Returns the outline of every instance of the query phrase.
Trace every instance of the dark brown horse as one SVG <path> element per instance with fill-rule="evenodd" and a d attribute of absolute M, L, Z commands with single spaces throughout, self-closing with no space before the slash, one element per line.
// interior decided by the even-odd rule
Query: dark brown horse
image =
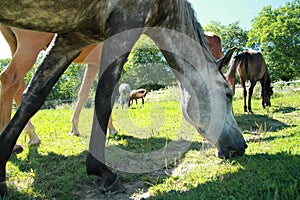
<path fill-rule="evenodd" d="M 188 0 L 145 0 L 141 1 L 123 0 L 79 0 L 73 1 L 65 0 L 57 1 L 41 0 L 37 1 L 27 0 L 18 1 L 10 0 L 2 0 L 0 6 L 0 22 L 5 25 L 45 32 L 53 32 L 57 34 L 44 60 L 39 66 L 24 93 L 20 106 L 13 117 L 0 135 L 0 195 L 4 196 L 8 191 L 6 180 L 6 164 L 11 154 L 18 137 L 30 118 L 39 110 L 54 85 L 70 64 L 80 53 L 85 47 L 105 41 L 102 54 L 98 85 L 95 98 L 95 104 L 91 137 L 86 163 L 87 173 L 96 176 L 99 187 L 102 191 L 124 191 L 116 174 L 107 166 L 110 164 L 105 156 L 106 133 L 109 119 L 115 97 L 115 89 L 118 84 L 123 66 L 136 42 L 143 33 L 150 37 L 158 46 L 178 80 L 181 91 L 181 107 L 184 116 L 196 129 L 203 136 L 217 147 L 219 157 L 227 158 L 244 154 L 247 147 L 245 140 L 233 116 L 231 99 L 233 92 L 219 71 L 217 64 L 206 44 L 203 31 L 196 19 L 194 11 Z M 119 161 L 124 165 L 128 163 Z M 130 164 L 131 168 L 136 167 Z"/>
<path fill-rule="evenodd" d="M 272 91 L 270 76 L 264 59 L 261 53 L 253 50 L 249 51 L 245 51 L 235 56 L 229 65 L 229 68 L 226 74 L 226 78 L 230 86 L 235 90 L 235 84 L 236 78 L 235 73 L 237 69 L 240 79 L 240 83 L 243 87 L 244 105 L 244 112 L 252 112 L 251 103 L 251 99 L 255 85 L 256 85 L 257 81 L 261 81 L 261 89 L 262 105 L 264 109 L 266 105 L 271 107 L 270 98 L 273 93 L 273 89 Z M 248 98 L 248 110 L 247 107 L 246 99 L 247 97 L 247 92 L 245 83 L 248 79 L 250 82 Z"/>
<path fill-rule="evenodd" d="M 133 100 L 135 100 L 137 106 L 137 99 L 142 99 L 142 107 L 144 104 L 144 98 L 146 97 L 147 91 L 146 89 L 138 89 L 136 90 L 132 90 L 130 93 L 130 98 L 129 102 L 130 101 L 129 105 L 132 105 L 133 104 Z"/>

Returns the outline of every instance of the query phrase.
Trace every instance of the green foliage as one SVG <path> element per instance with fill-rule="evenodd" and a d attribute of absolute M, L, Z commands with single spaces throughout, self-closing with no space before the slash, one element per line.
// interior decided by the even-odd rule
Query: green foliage
<path fill-rule="evenodd" d="M 10 62 L 11 60 L 11 58 L 6 58 L 8 59 L 0 59 L 0 74 L 3 70 L 4 72 L 4 70 Z"/>
<path fill-rule="evenodd" d="M 47 100 L 70 100 L 77 99 L 77 95 L 83 78 L 84 72 L 85 67 L 83 65 L 79 64 L 72 63 L 60 78 L 56 84 L 55 84 L 47 98 Z"/>
<path fill-rule="evenodd" d="M 85 67 L 81 64 L 72 63 L 62 75 L 58 81 L 53 87 L 46 100 L 49 101 L 54 101 L 52 100 L 61 101 L 72 101 L 73 99 L 77 99 L 77 95 L 80 88 L 81 83 L 83 79 L 84 71 Z M 44 55 L 43 56 L 43 52 L 38 58 L 36 63 L 34 66 L 26 76 L 25 81 L 26 79 L 26 83 L 29 83 L 30 78 L 32 77 L 39 63 L 41 63 Z M 53 107 L 55 106 L 51 106 L 49 107 Z"/>
<path fill-rule="evenodd" d="M 285 6 L 274 9 L 270 6 L 265 6 L 253 21 L 253 26 L 248 35 L 249 39 L 247 45 L 250 47 L 261 50 L 268 64 L 270 71 L 272 80 L 279 80 L 288 81 L 299 77 L 300 73 L 300 63 L 299 59 L 300 45 L 300 7 L 299 0 L 294 0 L 285 4 Z"/>
<path fill-rule="evenodd" d="M 161 52 L 153 42 L 151 39 L 143 35 L 130 54 L 127 62 L 124 66 L 124 68 L 121 79 L 120 81 L 128 83 L 132 89 L 138 88 L 143 85 L 151 85 L 158 84 L 166 86 L 168 85 L 172 85 L 177 82 L 175 82 L 175 78 L 172 72 L 163 56 Z"/>

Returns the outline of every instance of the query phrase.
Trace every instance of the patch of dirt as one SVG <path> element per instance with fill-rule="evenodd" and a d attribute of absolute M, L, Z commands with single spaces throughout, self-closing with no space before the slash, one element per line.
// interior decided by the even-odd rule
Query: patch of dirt
<path fill-rule="evenodd" d="M 141 200 L 149 198 L 151 195 L 149 191 L 148 190 L 149 185 L 144 182 L 146 181 L 141 180 L 142 175 L 141 174 L 140 178 L 127 182 L 122 181 L 122 183 L 125 188 L 125 192 L 116 194 L 114 193 L 108 193 L 104 194 L 99 191 L 97 186 L 96 183 L 91 186 L 89 186 L 89 188 L 85 190 L 86 192 L 85 197 L 81 199 L 88 200 L 97 200 L 101 199 L 110 200 Z M 165 173 L 164 170 L 160 170 L 148 174 L 145 176 L 149 177 L 153 177 L 153 178 L 164 175 L 165 177 Z"/>

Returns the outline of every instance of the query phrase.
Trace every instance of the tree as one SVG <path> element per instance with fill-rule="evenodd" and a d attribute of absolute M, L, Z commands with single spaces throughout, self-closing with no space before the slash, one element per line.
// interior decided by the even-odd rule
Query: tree
<path fill-rule="evenodd" d="M 58 81 L 53 87 L 47 98 L 47 100 L 65 100 L 69 101 L 75 99 L 77 99 L 78 92 L 80 88 L 83 78 L 84 70 L 85 68 L 80 64 L 78 64 L 72 63 L 59 79 Z"/>
<path fill-rule="evenodd" d="M 53 87 L 51 91 L 47 97 L 46 101 L 51 101 L 55 100 L 62 101 L 69 101 L 75 99 L 77 99 L 78 92 L 83 78 L 84 71 L 84 67 L 80 64 L 78 64 L 72 63 L 62 75 L 57 82 Z M 25 77 L 25 81 L 26 85 L 28 84 L 36 69 L 38 65 L 38 64 L 42 62 L 44 56 L 44 52 L 41 52 L 37 59 L 36 63 L 34 65 L 31 70 L 27 73 Z"/>
<path fill-rule="evenodd" d="M 4 70 L 10 62 L 11 60 L 11 58 L 6 58 L 8 59 L 1 59 L 0 62 L 0 74 L 3 70 L 4 72 Z"/>
<path fill-rule="evenodd" d="M 286 3 L 285 6 L 274 9 L 270 6 L 265 6 L 253 21 L 252 28 L 249 32 L 247 46 L 256 49 L 261 50 L 268 64 L 269 70 L 273 81 L 278 80 L 288 81 L 299 77 L 300 73 L 299 59 L 300 45 L 300 11 L 299 0 L 294 0 L 294 1 Z"/>
<path fill-rule="evenodd" d="M 207 26 L 203 26 L 205 31 L 210 31 L 215 33 L 221 38 L 222 48 L 223 54 L 233 47 L 236 47 L 241 50 L 244 50 L 247 42 L 247 31 L 243 30 L 239 25 L 239 22 L 235 22 L 230 24 L 227 26 L 215 21 L 211 21 Z"/>
<path fill-rule="evenodd" d="M 131 87 L 133 89 L 141 87 L 143 85 L 154 85 L 159 84 L 164 86 L 169 85 L 175 84 L 175 78 L 172 72 L 162 54 L 160 50 L 156 46 L 151 39 L 143 35 L 133 49 L 128 58 L 128 60 L 124 66 L 123 73 L 122 72 L 121 82 L 127 82 Z"/>

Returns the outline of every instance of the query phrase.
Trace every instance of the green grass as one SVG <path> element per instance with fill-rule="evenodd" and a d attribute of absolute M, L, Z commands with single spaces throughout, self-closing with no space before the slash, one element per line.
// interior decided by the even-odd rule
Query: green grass
<path fill-rule="evenodd" d="M 182 117 L 177 96 L 170 94 L 167 90 L 156 94 L 148 94 L 144 108 L 134 107 L 126 110 L 114 109 L 113 115 L 114 123 L 119 132 L 117 136 L 109 136 L 107 143 L 108 150 L 116 148 L 121 149 L 134 155 L 142 155 L 141 158 L 122 157 L 117 160 L 113 160 L 117 155 L 111 154 L 113 165 L 134 166 L 134 169 L 146 169 L 150 172 L 140 174 L 121 171 L 116 171 L 127 190 L 127 194 L 100 194 L 93 179 L 87 176 L 85 170 L 85 158 L 87 154 L 91 123 L 92 109 L 84 109 L 81 115 L 80 130 L 82 135 L 78 137 L 69 137 L 70 125 L 69 120 L 73 110 L 40 110 L 32 120 L 43 143 L 38 147 L 26 146 L 26 137 L 23 133 L 18 140 L 26 147 L 23 153 L 12 155 L 7 165 L 7 174 L 10 193 L 5 199 L 125 199 L 133 198 L 170 199 L 300 199 L 300 103 L 300 93 L 288 93 L 284 95 L 277 95 L 272 100 L 272 107 L 264 111 L 261 107 L 261 101 L 253 98 L 252 105 L 254 114 L 247 114 L 243 112 L 243 102 L 241 98 L 235 98 L 233 105 L 235 115 L 239 125 L 248 141 L 248 148 L 245 156 L 236 158 L 222 162 L 214 155 L 216 150 L 210 147 Z M 176 154 L 147 162 L 147 156 L 154 151 L 166 150 L 166 146 Z M 188 149 L 181 149 L 181 145 L 187 145 Z M 163 169 L 156 169 L 156 165 Z M 156 170 L 151 172 L 153 166 Z M 144 161 L 139 163 L 139 158 Z M 179 143 L 183 141 L 188 143 Z"/>

